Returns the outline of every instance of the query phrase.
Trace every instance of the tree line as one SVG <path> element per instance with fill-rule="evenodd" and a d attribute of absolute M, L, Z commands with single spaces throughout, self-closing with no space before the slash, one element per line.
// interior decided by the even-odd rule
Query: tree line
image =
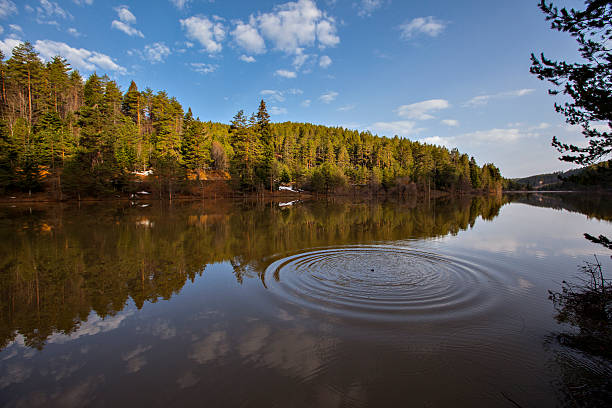
<path fill-rule="evenodd" d="M 339 127 L 329 127 L 303 123 L 271 123 L 263 99 L 256 113 L 249 115 L 242 110 L 235 115 L 229 125 L 201 120 L 164 91 L 140 90 L 133 80 L 125 94 L 114 80 L 94 72 L 86 80 L 60 55 L 44 63 L 29 42 L 16 46 L 7 60 L 0 52 L 0 192 L 20 191 L 27 192 L 47 190 L 59 197 L 134 192 L 144 175 L 160 195 L 188 191 L 207 179 L 211 173 L 228 177 L 234 188 L 244 191 L 274 190 L 282 183 L 293 183 L 301 188 L 327 193 L 344 186 L 361 186 L 375 192 L 406 189 L 477 190 L 500 190 L 503 180 L 499 171 L 493 164 L 478 165 L 474 159 L 454 149 L 420 143 L 397 137 L 389 138 Z"/>

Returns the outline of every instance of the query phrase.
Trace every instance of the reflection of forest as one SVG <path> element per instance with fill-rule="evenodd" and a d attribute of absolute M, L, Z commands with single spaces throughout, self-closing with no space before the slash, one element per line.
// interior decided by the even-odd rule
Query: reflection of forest
<path fill-rule="evenodd" d="M 122 310 L 131 298 L 139 309 L 145 303 L 169 298 L 180 291 L 186 282 L 202 274 L 207 264 L 225 261 L 231 262 L 238 282 L 248 277 L 261 277 L 268 256 L 306 248 L 443 236 L 456 233 L 473 225 L 478 215 L 487 220 L 494 218 L 505 201 L 500 197 L 478 197 L 472 199 L 432 202 L 428 204 L 402 203 L 349 204 L 320 201 L 284 208 L 272 203 L 233 204 L 228 202 L 174 204 L 170 207 L 160 205 L 148 208 L 95 204 L 80 207 L 26 208 L 0 208 L 0 303 L 0 350 L 22 333 L 28 346 L 42 348 L 47 338 L 55 332 L 68 334 L 76 330 L 80 322 L 86 320 L 92 310 L 103 318 Z"/>
<path fill-rule="evenodd" d="M 579 193 L 541 193 L 513 194 L 509 195 L 510 201 L 517 202 L 540 207 L 551 208 L 584 214 L 591 218 L 608 221 L 612 221 L 612 195 L 608 194 L 602 194 L 581 192 Z"/>

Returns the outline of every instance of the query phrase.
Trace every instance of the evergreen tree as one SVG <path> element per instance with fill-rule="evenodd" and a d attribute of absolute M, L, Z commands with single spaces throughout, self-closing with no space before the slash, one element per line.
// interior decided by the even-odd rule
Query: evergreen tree
<path fill-rule="evenodd" d="M 47 103 L 48 108 L 61 115 L 61 117 L 65 118 L 68 111 L 65 105 L 66 99 L 64 90 L 68 87 L 69 79 L 68 73 L 70 70 L 70 66 L 65 58 L 56 55 L 46 66 L 49 89 L 49 97 Z"/>
<path fill-rule="evenodd" d="M 231 162 L 231 170 L 233 178 L 235 178 L 240 188 L 249 190 L 253 190 L 257 186 L 255 174 L 255 170 L 260 163 L 262 148 L 256 129 L 253 125 L 257 123 L 253 115 L 249 121 L 244 115 L 244 111 L 240 110 L 234 117 L 231 123 L 230 129 L 230 133 L 234 155 Z"/>
<path fill-rule="evenodd" d="M 183 145 L 182 149 L 183 153 L 184 161 L 186 168 L 194 172 L 198 180 L 203 180 L 205 170 L 209 168 L 211 163 L 211 147 L 212 141 L 202 122 L 194 120 L 190 107 L 185 117 L 185 131 L 183 139 Z"/>
<path fill-rule="evenodd" d="M 132 80 L 128 89 L 123 98 L 122 105 L 122 110 L 123 114 L 131 118 L 136 124 L 138 128 L 138 132 L 140 133 L 142 112 L 143 108 L 141 102 L 141 96 L 138 90 L 136 83 Z"/>
<path fill-rule="evenodd" d="M 274 181 L 278 176 L 278 166 L 274 157 L 275 147 L 270 127 L 270 117 L 267 111 L 265 102 L 262 98 L 256 116 L 257 120 L 256 125 L 256 131 L 259 133 L 260 143 L 262 147 L 262 159 L 257 171 L 257 175 L 260 181 L 269 185 L 271 192 L 273 189 Z"/>
<path fill-rule="evenodd" d="M 37 53 L 31 43 L 25 42 L 15 47 L 12 52 L 12 56 L 8 62 L 8 69 L 17 88 L 23 102 L 20 103 L 19 110 L 22 114 L 27 119 L 30 126 L 33 124 L 34 112 L 37 108 L 37 103 L 41 95 L 40 90 L 43 78 L 41 74 L 43 70 L 43 65 L 39 58 Z"/>
<path fill-rule="evenodd" d="M 581 126 L 585 137 L 589 140 L 588 146 L 583 147 L 562 143 L 554 136 L 552 144 L 561 153 L 567 153 L 560 157 L 561 160 L 585 165 L 595 163 L 612 152 L 612 69 L 612 53 L 609 46 L 612 41 L 612 2 L 608 0 L 586 0 L 586 10 L 568 10 L 564 8 L 560 10 L 551 3 L 547 4 L 545 0 L 541 0 L 539 6 L 551 23 L 552 29 L 569 33 L 578 43 L 578 51 L 585 62 L 573 63 L 548 60 L 542 53 L 539 58 L 531 54 L 532 65 L 530 71 L 542 80 L 547 80 L 555 87 L 548 92 L 553 95 L 561 93 L 567 96 L 572 100 L 561 105 L 555 104 L 556 111 L 563 114 L 569 124 Z M 608 130 L 602 130 L 595 125 L 600 121 Z"/>

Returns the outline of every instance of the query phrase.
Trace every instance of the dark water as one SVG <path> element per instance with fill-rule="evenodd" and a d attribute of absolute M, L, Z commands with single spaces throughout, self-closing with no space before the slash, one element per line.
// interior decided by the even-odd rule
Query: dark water
<path fill-rule="evenodd" d="M 608 363 L 557 344 L 555 334 L 570 328 L 557 325 L 547 289 L 559 290 L 561 280 L 576 278 L 577 266 L 597 253 L 607 272 L 612 269 L 608 251 L 583 239 L 583 233 L 612 235 L 612 202 L 606 197 L 579 197 L 565 194 L 482 198 L 424 203 L 301 202 L 290 204 L 215 201 L 166 205 L 154 202 L 148 207 L 102 203 L 77 206 L 3 206 L 0 215 L 0 406 L 267 406 L 271 407 L 352 406 L 605 406 L 612 370 Z"/>

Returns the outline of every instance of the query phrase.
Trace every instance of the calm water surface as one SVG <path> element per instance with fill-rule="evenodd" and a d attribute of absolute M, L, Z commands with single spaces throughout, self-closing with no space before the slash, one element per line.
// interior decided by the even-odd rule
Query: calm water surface
<path fill-rule="evenodd" d="M 583 233 L 612 235 L 612 203 L 609 197 L 581 197 L 563 194 L 394 203 L 302 202 L 291 203 L 208 202 L 140 205 L 101 203 L 77 206 L 2 206 L 0 215 L 0 406 L 266 406 L 270 407 L 451 406 L 603 406 L 611 395 L 612 368 L 605 362 L 557 344 L 555 334 L 572 328 L 557 325 L 547 290 L 558 290 L 563 279 L 576 279 L 577 266 L 597 253 L 607 271 L 612 270 L 609 252 L 583 239 Z"/>

